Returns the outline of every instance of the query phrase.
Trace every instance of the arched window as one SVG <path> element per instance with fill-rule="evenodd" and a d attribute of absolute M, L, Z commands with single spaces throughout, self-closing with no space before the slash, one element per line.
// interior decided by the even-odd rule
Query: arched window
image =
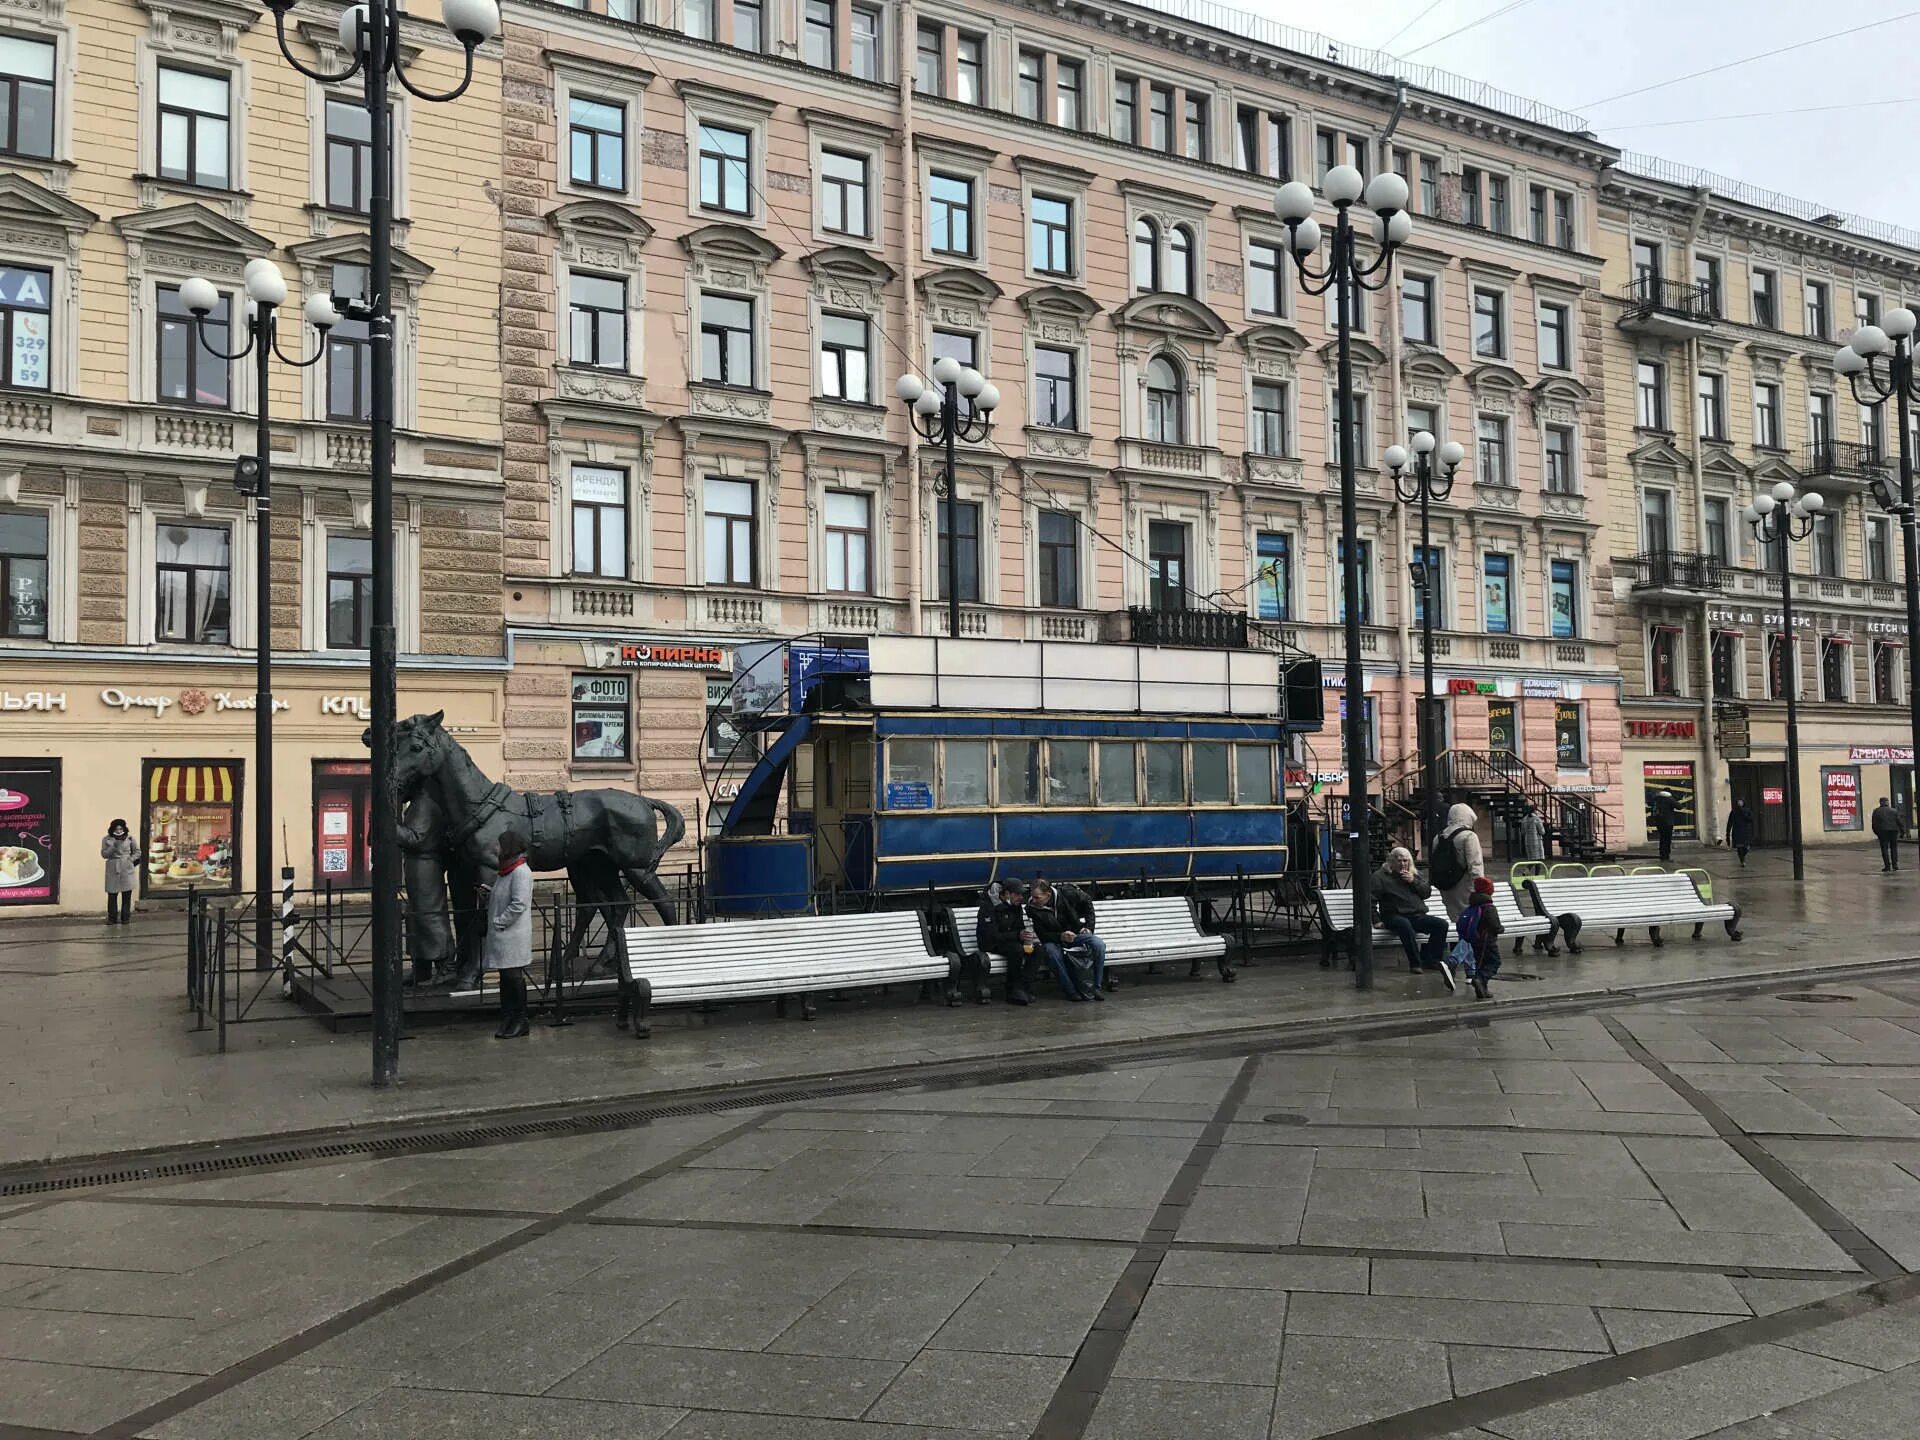
<path fill-rule="evenodd" d="M 1150 218 L 1142 217 L 1136 221 L 1134 229 L 1133 254 L 1133 282 L 1136 292 L 1147 293 L 1160 290 L 1159 234 L 1157 225 Z"/>
<path fill-rule="evenodd" d="M 1146 374 L 1146 430 L 1149 441 L 1171 444 L 1185 444 L 1184 425 L 1184 388 L 1181 370 L 1175 362 L 1163 355 L 1157 355 L 1149 363 Z"/>
<path fill-rule="evenodd" d="M 1195 294 L 1194 275 L 1194 242 L 1192 232 L 1182 224 L 1171 227 L 1168 234 L 1167 290 L 1190 297 Z"/>

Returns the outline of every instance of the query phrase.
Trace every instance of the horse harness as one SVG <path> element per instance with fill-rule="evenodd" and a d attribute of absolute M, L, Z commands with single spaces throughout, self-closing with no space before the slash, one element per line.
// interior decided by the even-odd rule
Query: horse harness
<path fill-rule="evenodd" d="M 495 782 L 469 816 L 450 832 L 449 839 L 453 846 L 462 847 L 498 814 L 512 815 L 517 798 L 520 817 L 525 821 L 529 855 L 550 853 L 567 856 L 573 824 L 574 795 L 563 791 L 547 796 L 517 792 L 503 782 Z"/>

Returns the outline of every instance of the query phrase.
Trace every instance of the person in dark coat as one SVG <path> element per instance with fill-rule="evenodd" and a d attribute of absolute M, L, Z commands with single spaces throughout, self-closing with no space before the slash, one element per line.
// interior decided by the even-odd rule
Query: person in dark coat
<path fill-rule="evenodd" d="M 1736 852 L 1741 867 L 1745 867 L 1748 853 L 1753 843 L 1755 832 L 1755 820 L 1752 811 L 1746 807 L 1742 800 L 1735 799 L 1726 820 L 1726 844 Z"/>
<path fill-rule="evenodd" d="M 976 943 L 983 956 L 990 951 L 1006 960 L 1005 985 L 1005 1003 L 1023 1006 L 1031 1002 L 1027 972 L 1037 950 L 1037 941 L 1029 942 L 1022 937 L 1031 933 L 1025 911 L 1025 885 L 1019 878 L 1009 877 L 990 888 L 976 920 Z"/>
<path fill-rule="evenodd" d="M 1907 828 L 1904 818 L 1884 796 L 1870 817 L 1871 830 L 1880 844 L 1884 873 L 1898 870 L 1898 842 L 1905 837 Z"/>
<path fill-rule="evenodd" d="M 116 818 L 110 824 L 108 831 L 101 841 L 100 853 L 105 864 L 104 883 L 106 896 L 107 924 L 130 924 L 132 896 L 141 856 L 140 848 L 130 834 L 128 825 L 124 819 Z"/>
<path fill-rule="evenodd" d="M 1068 999 L 1104 1001 L 1105 943 L 1093 931 L 1094 914 L 1091 899 L 1076 887 L 1065 883 L 1058 887 L 1043 879 L 1035 881 L 1030 892 L 1027 912 L 1042 948 Z M 1069 947 L 1085 948 L 1092 960 L 1092 986 L 1084 986 L 1063 953 Z"/>
<path fill-rule="evenodd" d="M 1449 922 L 1428 912 L 1427 903 L 1434 887 L 1416 871 L 1410 852 L 1401 846 L 1390 850 L 1386 863 L 1373 873 L 1372 897 L 1382 925 L 1400 940 L 1411 972 L 1418 973 L 1424 968 L 1438 970 L 1442 967 Z M 1425 936 L 1424 956 L 1416 936 Z"/>
<path fill-rule="evenodd" d="M 1673 836 L 1676 824 L 1677 808 L 1675 800 L 1671 793 L 1663 788 L 1654 792 L 1651 798 L 1651 819 L 1658 840 L 1660 861 L 1667 862 L 1671 860 Z"/>

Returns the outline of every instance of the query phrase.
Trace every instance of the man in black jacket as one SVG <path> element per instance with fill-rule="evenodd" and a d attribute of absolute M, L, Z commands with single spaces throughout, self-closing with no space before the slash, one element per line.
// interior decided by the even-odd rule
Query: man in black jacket
<path fill-rule="evenodd" d="M 1899 811 L 1893 807 L 1889 799 L 1884 797 L 1871 815 L 1871 829 L 1879 843 L 1883 862 L 1883 873 L 1898 870 L 1898 841 L 1905 837 L 1906 823 Z"/>
<path fill-rule="evenodd" d="M 1103 1000 L 1106 948 L 1104 940 L 1094 933 L 1095 912 L 1090 897 L 1076 886 L 1064 883 L 1056 887 L 1042 878 L 1034 883 L 1027 908 L 1037 935 L 1055 969 L 1064 993 L 1071 998 Z M 1092 960 L 1092 989 L 1083 987 L 1060 952 L 1069 947 L 1084 947 Z"/>
<path fill-rule="evenodd" d="M 1020 879 L 1009 877 L 990 887 L 976 918 L 976 941 L 984 966 L 987 953 L 1003 956 L 1006 962 L 1005 995 L 1006 1003 L 1025 1006 L 1031 1002 L 1026 970 L 1033 957 L 1024 947 L 1022 935 L 1029 928 L 1024 906 L 1025 886 Z"/>

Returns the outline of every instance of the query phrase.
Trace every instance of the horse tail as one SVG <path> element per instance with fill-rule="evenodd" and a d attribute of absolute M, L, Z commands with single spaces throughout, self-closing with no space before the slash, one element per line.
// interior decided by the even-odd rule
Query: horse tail
<path fill-rule="evenodd" d="M 683 840 L 686 833 L 685 819 L 677 808 L 665 802 L 650 796 L 644 796 L 645 801 L 659 816 L 663 824 L 664 834 L 658 853 L 662 856 Z"/>

